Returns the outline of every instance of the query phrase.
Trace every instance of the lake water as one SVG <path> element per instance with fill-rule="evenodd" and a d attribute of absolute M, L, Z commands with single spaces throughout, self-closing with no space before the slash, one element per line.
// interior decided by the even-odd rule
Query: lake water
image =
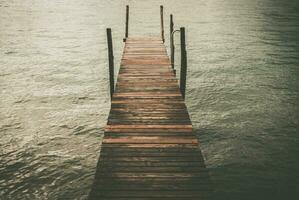
<path fill-rule="evenodd" d="M 186 102 L 215 188 L 214 197 L 219 200 L 262 199 L 295 199 L 299 194 L 299 26 L 299 0 L 169 0 L 165 1 L 73 0 L 0 0 L 0 192 L 0 200 L 14 199 L 85 199 L 91 187 L 98 157 L 100 153 L 100 145 L 109 110 L 109 97 L 106 35 L 105 30 L 107 26 L 112 28 L 114 41 L 115 61 L 118 67 L 123 46 L 125 5 L 130 4 L 130 35 L 159 35 L 159 5 L 163 3 L 165 10 L 166 42 L 168 47 L 169 14 L 174 13 L 175 28 L 186 26 L 188 47 L 188 73 Z M 175 42 L 179 50 L 178 34 Z M 177 51 L 177 69 L 179 59 Z"/>

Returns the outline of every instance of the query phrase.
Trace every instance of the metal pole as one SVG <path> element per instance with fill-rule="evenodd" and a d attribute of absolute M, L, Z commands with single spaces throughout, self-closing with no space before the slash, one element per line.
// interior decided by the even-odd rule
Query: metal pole
<path fill-rule="evenodd" d="M 185 98 L 186 84 L 187 66 L 187 54 L 186 50 L 185 35 L 185 29 L 186 28 L 182 27 L 180 29 L 180 33 L 181 51 L 181 64 L 180 81 L 180 88 L 183 98 L 184 100 Z"/>
<path fill-rule="evenodd" d="M 124 43 L 126 40 L 127 37 L 128 39 L 129 25 L 129 5 L 126 5 L 126 23 L 125 34 Z"/>
<path fill-rule="evenodd" d="M 171 63 L 173 70 L 174 68 L 174 47 L 175 49 L 174 44 L 173 33 L 174 29 L 173 16 L 171 13 L 170 18 L 170 43 L 171 59 Z"/>
<path fill-rule="evenodd" d="M 160 5 L 160 11 L 161 25 L 161 36 L 163 43 L 165 42 L 164 33 L 164 20 L 163 11 L 163 7 L 164 6 Z"/>
<path fill-rule="evenodd" d="M 109 65 L 109 73 L 110 89 L 110 97 L 112 101 L 112 97 L 114 92 L 114 59 L 113 50 L 112 37 L 111 28 L 107 28 L 106 30 L 107 34 L 108 53 Z"/>

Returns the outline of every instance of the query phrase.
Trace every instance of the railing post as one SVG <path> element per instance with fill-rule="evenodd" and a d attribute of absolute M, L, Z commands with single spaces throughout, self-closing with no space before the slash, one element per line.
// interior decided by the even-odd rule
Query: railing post
<path fill-rule="evenodd" d="M 160 5 L 160 12 L 161 26 L 161 36 L 163 43 L 165 42 L 164 33 L 164 20 L 163 11 L 163 7 L 164 6 Z"/>
<path fill-rule="evenodd" d="M 174 48 L 175 50 L 174 44 L 173 33 L 174 29 L 173 16 L 171 13 L 170 18 L 170 45 L 171 59 L 171 63 L 173 70 L 174 68 Z"/>
<path fill-rule="evenodd" d="M 181 63 L 180 80 L 180 88 L 183 98 L 185 99 L 186 84 L 187 66 L 187 54 L 186 50 L 185 33 L 185 29 L 186 28 L 182 27 L 180 29 L 180 33 L 181 51 Z"/>
<path fill-rule="evenodd" d="M 124 41 L 125 42 L 128 37 L 129 27 L 129 5 L 126 5 L 126 21 L 125 34 L 125 38 L 123 39 Z"/>
<path fill-rule="evenodd" d="M 112 37 L 111 28 L 107 28 L 106 30 L 107 34 L 108 53 L 109 65 L 109 73 L 110 89 L 110 97 L 112 101 L 112 97 L 114 92 L 114 59 L 113 50 Z"/>

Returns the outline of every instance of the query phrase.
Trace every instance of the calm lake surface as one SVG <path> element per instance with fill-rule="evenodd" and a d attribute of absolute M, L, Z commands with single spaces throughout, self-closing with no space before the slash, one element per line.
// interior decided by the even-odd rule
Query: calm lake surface
<path fill-rule="evenodd" d="M 176 29 L 182 26 L 186 26 L 188 46 L 188 72 L 186 101 L 215 189 L 214 197 L 219 200 L 266 199 L 295 199 L 299 194 L 299 35 L 299 0 L 190 0 L 186 1 L 172 0 L 162 1 L 76 0 L 0 0 L 0 185 L 0 200 L 47 199 L 85 199 L 92 184 L 100 149 L 100 145 L 110 106 L 109 97 L 106 35 L 105 31 L 106 27 L 112 27 L 116 65 L 118 67 L 123 46 L 125 5 L 130 4 L 130 36 L 159 35 L 159 5 L 163 3 L 165 10 L 166 38 L 168 47 L 168 15 L 173 12 Z M 176 57 L 177 69 L 180 57 Z M 179 51 L 178 34 L 176 40 Z"/>

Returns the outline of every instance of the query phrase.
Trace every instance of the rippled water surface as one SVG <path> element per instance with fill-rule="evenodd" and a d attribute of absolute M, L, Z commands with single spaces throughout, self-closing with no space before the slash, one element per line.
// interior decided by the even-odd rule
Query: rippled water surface
<path fill-rule="evenodd" d="M 165 5 L 165 23 L 168 31 L 168 15 L 173 12 L 176 27 L 185 26 L 187 30 L 189 68 L 188 73 L 186 102 L 215 188 L 215 199 L 294 199 L 299 193 L 299 123 L 299 0 L 190 0 L 186 1 L 172 0 L 162 1 L 76 0 L 0 0 L 0 192 L 0 199 L 85 199 L 91 186 L 100 150 L 101 139 L 109 110 L 109 97 L 105 27 L 111 27 L 113 31 L 115 60 L 118 67 L 123 46 L 125 5 L 130 4 L 130 35 L 159 35 L 159 4 Z"/>

